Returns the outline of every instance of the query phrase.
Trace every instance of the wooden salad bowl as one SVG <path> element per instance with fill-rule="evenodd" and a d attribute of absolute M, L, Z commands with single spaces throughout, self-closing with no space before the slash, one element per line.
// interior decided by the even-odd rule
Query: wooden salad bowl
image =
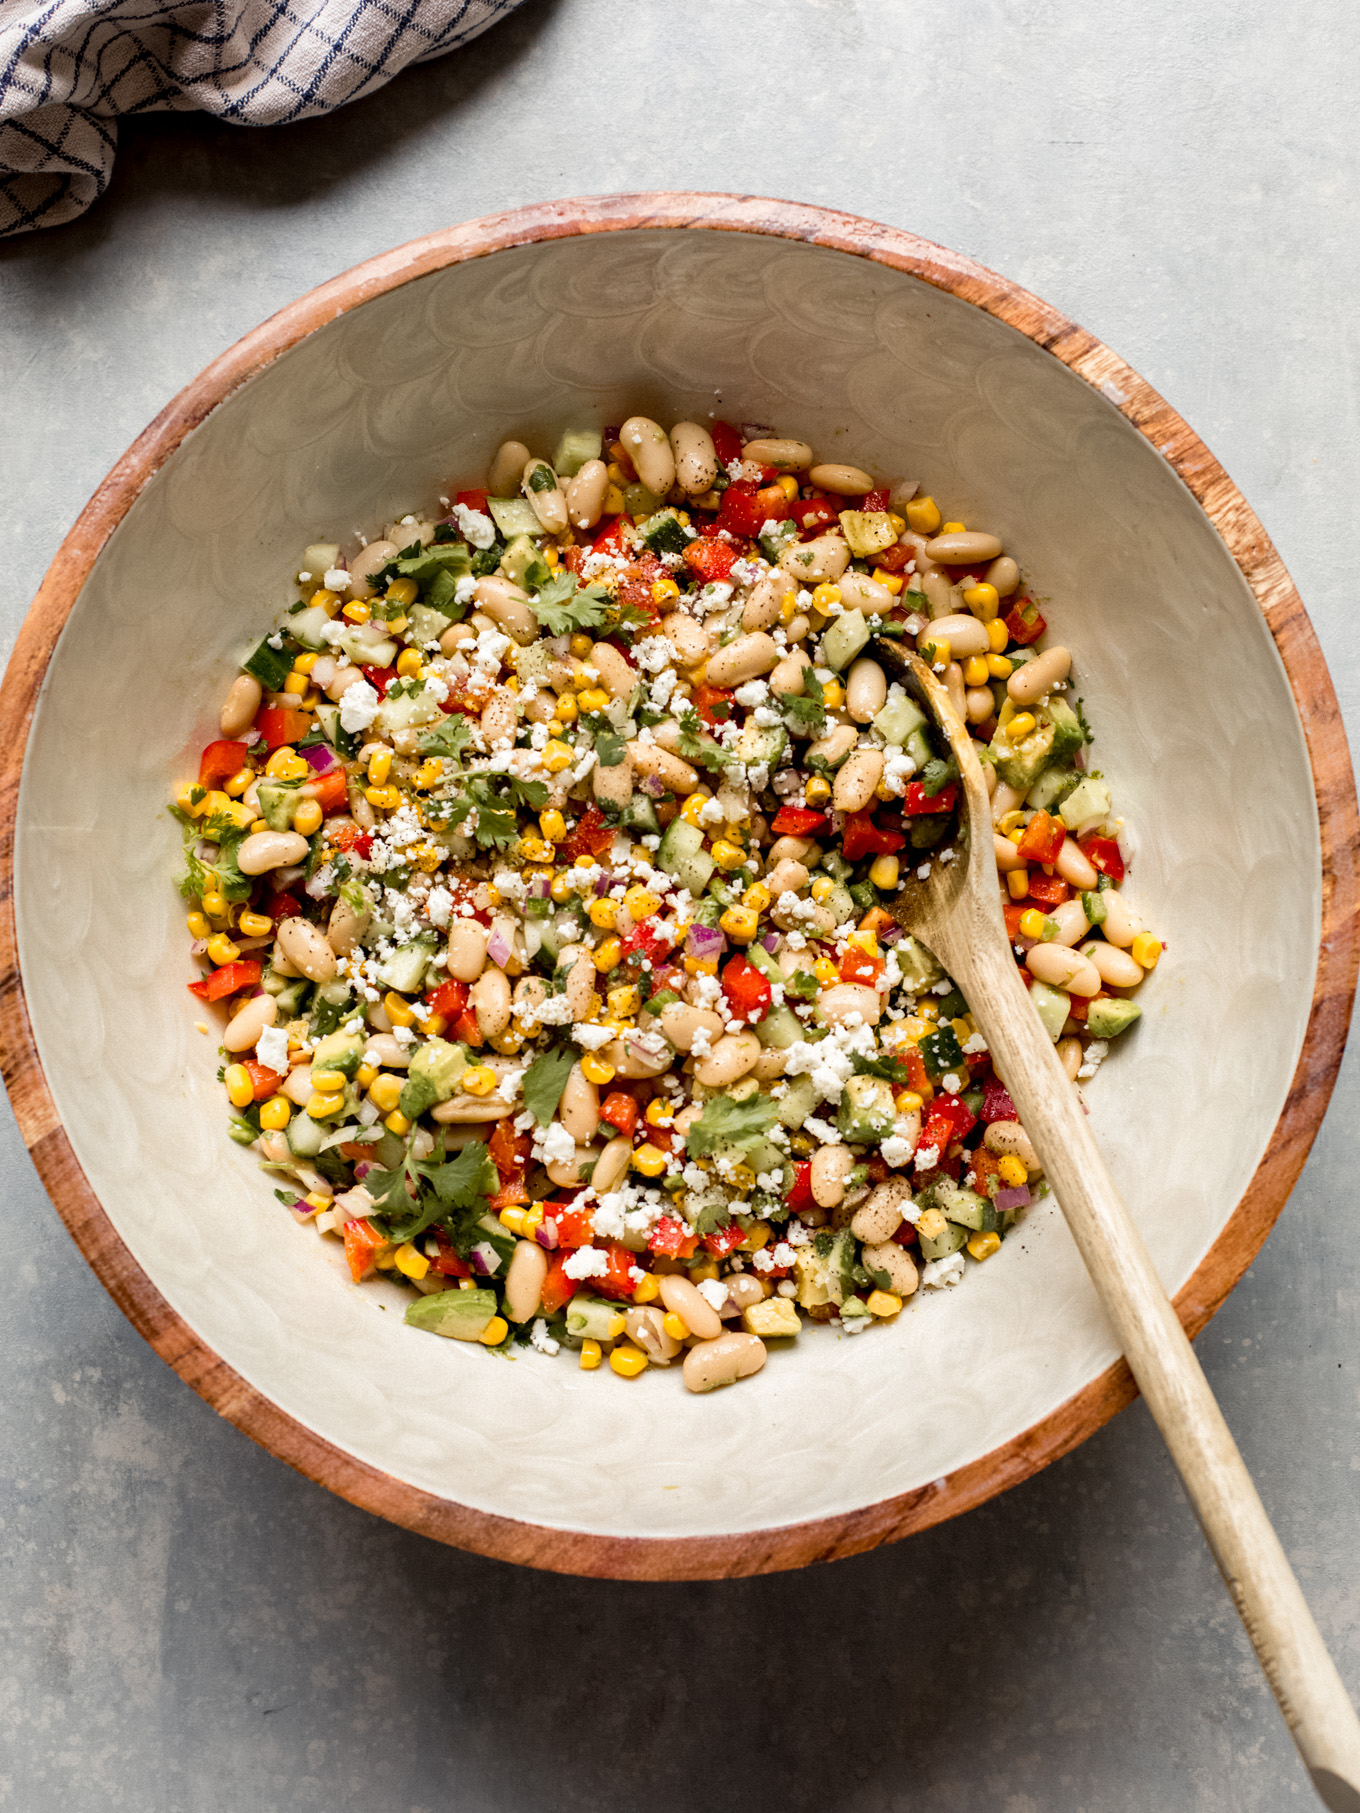
<path fill-rule="evenodd" d="M 565 201 L 456 226 L 371 260 L 294 302 L 223 354 L 170 404 L 112 470 L 59 550 L 21 632 L 0 697 L 6 765 L 0 856 L 0 1060 L 21 1131 L 55 1206 L 100 1279 L 145 1339 L 218 1411 L 300 1472 L 387 1519 L 478 1553 L 568 1573 L 625 1578 L 708 1578 L 772 1571 L 859 1552 L 964 1512 L 1071 1450 L 1130 1401 L 1134 1390 L 1056 1207 L 1043 1204 L 958 1291 L 927 1293 L 894 1323 L 853 1341 L 814 1328 L 753 1380 L 706 1398 L 685 1395 L 675 1371 L 628 1382 L 529 1353 L 509 1364 L 402 1327 L 395 1287 L 350 1285 L 337 1251 L 279 1210 L 251 1155 L 228 1143 L 213 1047 L 193 1030 L 174 825 L 162 807 L 208 737 L 238 655 L 279 607 L 303 545 L 382 521 L 476 475 L 508 433 L 549 451 L 561 428 L 636 413 L 769 424 L 884 476 L 919 476 L 959 519 L 1002 535 L 1065 644 L 1134 853 L 1128 890 L 1168 949 L 1140 994 L 1145 1016 L 1088 1090 L 1092 1126 L 1192 1335 L 1208 1321 L 1256 1254 L 1299 1174 L 1328 1102 L 1346 1037 L 1357 970 L 1357 804 L 1338 703 L 1301 600 L 1260 524 L 1218 463 L 1178 415 L 1109 349 L 1019 286 L 913 235 L 830 211 L 750 197 L 662 194 Z"/>

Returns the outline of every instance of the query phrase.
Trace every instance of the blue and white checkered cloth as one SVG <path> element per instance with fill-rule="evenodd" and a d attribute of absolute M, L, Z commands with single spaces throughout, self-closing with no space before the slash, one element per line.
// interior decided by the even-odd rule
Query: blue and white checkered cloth
<path fill-rule="evenodd" d="M 374 91 L 410 63 L 432 59 L 471 39 L 519 4 L 519 0 L 191 0 L 184 5 L 152 0 L 0 0 L 0 237 L 67 222 L 82 214 L 108 186 L 116 147 L 117 115 L 152 111 L 201 109 L 240 125 L 272 125 L 312 118 Z"/>

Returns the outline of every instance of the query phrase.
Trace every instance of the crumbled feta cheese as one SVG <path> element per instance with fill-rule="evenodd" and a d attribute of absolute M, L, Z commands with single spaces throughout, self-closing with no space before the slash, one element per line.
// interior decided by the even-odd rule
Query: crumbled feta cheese
<path fill-rule="evenodd" d="M 894 1134 L 882 1140 L 881 1155 L 885 1163 L 891 1168 L 897 1169 L 905 1166 L 911 1158 L 914 1147 L 912 1140 Z"/>
<path fill-rule="evenodd" d="M 271 1025 L 262 1030 L 255 1048 L 257 1061 L 264 1067 L 279 1074 L 286 1074 L 289 1068 L 287 1031 L 282 1027 Z"/>
<path fill-rule="evenodd" d="M 586 1051 L 595 1051 L 600 1049 L 612 1039 L 614 1035 L 611 1029 L 607 1027 L 588 1023 L 575 1023 L 572 1028 L 572 1037 L 574 1042 Z"/>
<path fill-rule="evenodd" d="M 699 1282 L 697 1289 L 711 1307 L 719 1312 L 728 1300 L 728 1292 L 726 1285 L 715 1279 L 706 1279 Z"/>
<path fill-rule="evenodd" d="M 578 1280 L 607 1275 L 609 1267 L 609 1258 L 606 1251 L 591 1246 L 582 1246 L 570 1254 L 563 1262 L 563 1270 L 566 1276 Z"/>
<path fill-rule="evenodd" d="M 575 1141 L 562 1122 L 554 1122 L 543 1130 L 535 1143 L 544 1163 L 557 1163 L 566 1164 L 574 1162 L 576 1150 Z"/>
<path fill-rule="evenodd" d="M 453 513 L 462 534 L 473 547 L 484 550 L 491 547 L 495 540 L 496 532 L 494 522 L 490 516 L 462 504 L 455 504 Z"/>
<path fill-rule="evenodd" d="M 1077 1073 L 1079 1079 L 1087 1079 L 1094 1076 L 1108 1052 L 1108 1041 L 1094 1040 L 1086 1049 L 1082 1063 Z"/>
<path fill-rule="evenodd" d="M 537 1317 L 530 1328 L 530 1344 L 538 1351 L 550 1357 L 556 1356 L 560 1351 L 560 1343 L 548 1333 L 548 1325 L 545 1318 Z"/>
<path fill-rule="evenodd" d="M 348 687 L 340 699 L 340 723 L 343 730 L 351 735 L 365 731 L 371 727 L 377 715 L 380 703 L 376 689 L 367 681 L 357 680 Z"/>
<path fill-rule="evenodd" d="M 921 1272 L 921 1285 L 926 1288 L 940 1288 L 957 1285 L 963 1278 L 967 1267 L 961 1253 L 956 1253 L 927 1263 Z"/>

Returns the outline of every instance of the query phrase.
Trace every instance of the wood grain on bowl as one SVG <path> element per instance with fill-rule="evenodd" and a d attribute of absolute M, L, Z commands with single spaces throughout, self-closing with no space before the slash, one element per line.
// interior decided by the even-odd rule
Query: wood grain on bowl
<path fill-rule="evenodd" d="M 951 1517 L 1022 1480 L 1084 1440 L 1134 1395 L 1127 1368 L 1118 1363 L 1009 1441 L 932 1483 L 849 1513 L 732 1535 L 617 1539 L 550 1527 L 468 1508 L 369 1465 L 306 1427 L 240 1376 L 172 1307 L 119 1235 L 78 1161 L 39 1058 L 19 966 L 14 890 L 16 820 L 24 747 L 59 636 L 96 559 L 152 478 L 197 427 L 246 382 L 327 323 L 420 278 L 515 247 L 598 234 L 728 232 L 814 246 L 908 274 L 1013 328 L 1103 395 L 1169 464 L 1201 506 L 1251 588 L 1287 674 L 1311 764 L 1321 858 L 1320 941 L 1310 1011 L 1292 1084 L 1265 1155 L 1223 1229 L 1176 1299 L 1181 1320 L 1192 1334 L 1202 1327 L 1250 1264 L 1295 1182 L 1323 1116 L 1342 1054 L 1356 981 L 1359 825 L 1348 752 L 1330 679 L 1299 597 L 1257 519 L 1213 457 L 1176 413 L 1110 350 L 1036 297 L 966 259 L 900 231 L 832 212 L 754 198 L 679 194 L 609 197 L 530 208 L 453 228 L 372 260 L 288 306 L 208 367 L 161 413 L 105 480 L 58 553 L 21 631 L 0 698 L 6 752 L 0 829 L 0 1061 L 20 1127 L 51 1198 L 95 1272 L 139 1331 L 200 1395 L 272 1453 L 349 1500 L 424 1534 L 491 1556 L 564 1572 L 625 1578 L 702 1578 L 771 1571 L 856 1553 Z"/>

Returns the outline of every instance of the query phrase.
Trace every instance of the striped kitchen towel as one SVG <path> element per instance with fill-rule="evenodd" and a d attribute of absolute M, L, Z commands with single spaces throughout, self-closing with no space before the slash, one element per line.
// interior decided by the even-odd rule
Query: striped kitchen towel
<path fill-rule="evenodd" d="M 520 0 L 194 0 L 182 5 L 150 0 L 0 0 L 0 237 L 67 222 L 82 214 L 107 188 L 114 159 L 119 114 L 201 109 L 240 125 L 272 125 L 312 118 L 376 90 L 410 63 L 432 59 L 473 38 L 518 4 Z"/>

